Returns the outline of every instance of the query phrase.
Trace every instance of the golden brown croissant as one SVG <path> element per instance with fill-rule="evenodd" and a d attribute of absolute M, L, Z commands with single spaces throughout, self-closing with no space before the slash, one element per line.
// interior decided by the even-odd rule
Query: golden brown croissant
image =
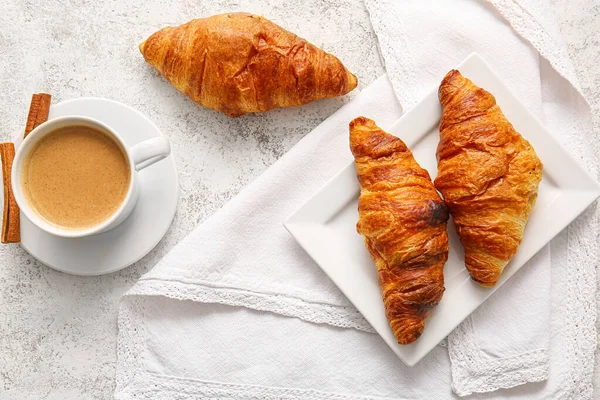
<path fill-rule="evenodd" d="M 358 232 L 364 236 L 365 242 L 378 271 L 378 278 L 388 321 L 399 343 L 408 344 L 415 341 L 423 332 L 424 322 L 430 311 L 441 300 L 444 290 L 443 267 L 447 259 L 449 250 L 446 224 L 449 217 L 447 208 L 434 187 L 428 172 L 420 167 L 407 147 L 400 139 L 383 131 L 370 119 L 359 117 L 350 122 L 350 147 L 354 156 L 360 187 Z"/>
<path fill-rule="evenodd" d="M 263 112 L 278 107 L 301 105 L 319 99 L 339 96 L 348 93 L 357 86 L 357 79 L 337 58 L 262 17 L 244 13 L 230 13 L 194 20 L 177 27 L 167 27 L 156 32 L 138 46 L 147 62 L 155 67 L 178 89 L 203 106 L 217 110 L 233 117 L 252 112 Z"/>
<path fill-rule="evenodd" d="M 438 174 L 434 184 L 442 194 L 452 216 L 465 252 L 465 264 L 473 280 L 484 286 L 490 287 L 495 285 L 505 267 L 515 254 L 522 239 L 525 226 L 537 196 L 538 185 L 542 177 L 542 164 L 530 144 L 513 127 L 504 116 L 493 95 L 475 85 L 455 70 L 451 70 L 444 78 L 439 89 L 439 97 L 443 110 L 440 126 L 440 140 L 437 151 L 438 161 Z"/>

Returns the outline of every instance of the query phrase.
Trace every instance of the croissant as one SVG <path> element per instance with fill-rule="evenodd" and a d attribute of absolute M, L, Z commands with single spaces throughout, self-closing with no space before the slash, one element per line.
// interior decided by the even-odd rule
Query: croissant
<path fill-rule="evenodd" d="M 400 344 L 408 344 L 417 340 L 424 330 L 424 322 L 431 309 L 440 302 L 444 291 L 443 267 L 448 257 L 449 246 L 446 226 L 449 216 L 447 208 L 434 187 L 428 172 L 420 167 L 402 140 L 381 130 L 373 121 L 364 117 L 359 117 L 350 122 L 350 146 L 354 157 L 360 187 L 358 232 L 364 236 L 365 244 L 376 266 L 386 314 L 391 328 Z"/>
<path fill-rule="evenodd" d="M 357 78 L 334 56 L 320 49 L 301 38 L 262 17 L 245 13 L 230 13 L 194 20 L 177 27 L 166 27 L 156 32 L 138 46 L 146 61 L 158 69 L 166 79 L 200 105 L 220 111 L 232 117 L 252 112 L 263 112 L 278 107 L 301 105 L 318 99 L 342 96 L 357 87 Z"/>
<path fill-rule="evenodd" d="M 438 165 L 438 175 L 435 181 L 436 188 L 441 192 L 453 218 L 459 236 L 464 248 L 466 266 L 473 280 L 487 288 L 495 285 L 505 267 L 515 254 L 522 240 L 524 229 L 536 200 L 538 187 L 542 177 L 542 165 L 531 144 L 520 135 L 504 116 L 493 95 L 475 85 L 455 70 L 451 70 L 444 78 L 439 89 L 439 97 L 443 110 L 440 126 L 440 141 L 437 149 Z"/>

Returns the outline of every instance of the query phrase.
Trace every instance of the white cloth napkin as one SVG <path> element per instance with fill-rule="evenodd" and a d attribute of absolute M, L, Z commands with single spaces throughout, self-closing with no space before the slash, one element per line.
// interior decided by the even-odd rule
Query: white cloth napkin
<path fill-rule="evenodd" d="M 445 348 L 437 347 L 413 369 L 405 367 L 282 227 L 282 221 L 351 160 L 347 141 L 349 120 L 365 114 L 387 128 L 401 115 L 401 109 L 388 78 L 382 77 L 313 131 L 241 193 L 186 238 L 127 294 L 120 309 L 116 399 L 174 398 L 290 398 L 341 399 L 352 398 L 452 398 L 451 386 L 460 395 L 544 379 L 547 373 L 545 358 L 548 296 L 547 291 L 547 253 L 541 253 L 486 303 L 485 308 L 449 338 L 450 359 Z M 558 77 L 544 60 L 535 63 L 538 54 L 518 37 L 490 8 L 465 2 L 452 2 L 452 7 L 463 6 L 464 23 L 481 18 L 490 23 L 483 26 L 507 52 L 507 59 L 522 50 L 524 69 L 497 70 L 512 89 L 552 126 L 570 128 L 565 133 L 582 132 L 574 121 L 585 114 L 585 105 L 567 82 Z M 528 385 L 506 392 L 519 399 L 578 393 L 588 395 L 585 376 L 572 367 L 583 359 L 575 350 L 589 351 L 588 315 L 576 313 L 576 319 L 563 313 L 552 317 L 553 326 L 581 324 L 587 342 L 570 331 L 565 339 L 563 349 L 567 360 L 559 378 L 546 385 Z M 595 303 L 579 303 L 593 295 L 591 284 L 573 278 L 567 283 L 565 274 L 559 276 L 559 292 L 570 302 L 557 308 L 578 312 Z M 499 62 L 481 49 L 471 47 L 470 37 L 462 38 L 463 54 L 449 57 L 446 47 L 430 48 L 449 69 L 472 51 L 480 51 L 495 67 Z M 398 23 L 377 15 L 378 6 L 393 10 L 396 4 L 367 2 L 388 69 L 392 72 L 378 20 L 397 30 Z M 570 250 L 562 265 L 576 263 L 584 279 L 589 272 L 590 259 L 582 254 L 576 261 Z M 444 31 L 442 18 L 438 29 L 449 43 L 452 36 L 469 30 L 467 26 Z M 415 100 L 437 86 L 426 79 L 412 87 L 424 91 L 413 95 Z M 589 219 L 580 219 L 575 229 L 585 229 L 591 229 Z M 558 243 L 564 256 L 566 247 L 578 246 L 565 239 Z M 417 56 L 408 52 L 415 64 L 434 76 L 434 71 L 419 64 Z M 451 8 L 447 6 L 423 16 L 425 20 Z M 401 30 L 395 38 L 415 39 Z M 524 81 L 530 90 L 518 91 L 516 86 Z M 405 107 L 413 105 L 402 96 L 398 96 Z M 529 314 L 517 298 L 529 304 Z M 546 76 L 553 82 L 539 87 Z M 582 298 L 573 289 L 584 290 Z M 496 335 L 481 335 L 492 330 Z"/>
<path fill-rule="evenodd" d="M 465 0 L 435 2 L 420 1 L 365 0 L 380 46 L 381 53 L 396 93 L 403 107 L 411 107 L 435 85 L 446 71 L 475 50 L 491 63 L 511 90 L 539 117 L 568 149 L 579 156 L 591 172 L 598 176 L 597 153 L 598 145 L 594 143 L 589 108 L 580 94 L 571 62 L 553 17 L 550 5 L 542 0 L 480 2 Z M 591 376 L 593 372 L 595 343 L 594 312 L 595 279 L 594 266 L 598 258 L 598 218 L 591 212 L 586 217 L 581 218 L 552 243 L 553 335 L 548 334 L 550 327 L 547 315 L 549 302 L 548 289 L 550 284 L 549 249 L 544 249 L 529 263 L 527 272 L 514 277 L 464 323 L 449 336 L 449 353 L 452 364 L 453 388 L 458 394 L 486 391 L 536 380 L 548 374 L 547 341 L 553 337 L 552 348 L 551 388 L 560 381 L 564 393 L 591 394 Z M 461 343 L 478 343 L 472 351 L 481 355 L 474 358 L 464 354 Z M 574 261 L 580 270 L 573 274 Z"/>

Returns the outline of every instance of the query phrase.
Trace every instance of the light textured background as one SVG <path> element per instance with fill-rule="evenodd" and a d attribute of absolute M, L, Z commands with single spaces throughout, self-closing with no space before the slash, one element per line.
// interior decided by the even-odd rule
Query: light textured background
<path fill-rule="evenodd" d="M 23 130 L 31 94 L 40 91 L 52 93 L 54 102 L 84 96 L 108 97 L 128 104 L 150 116 L 171 140 L 181 179 L 181 194 L 179 208 L 172 227 L 161 243 L 144 259 L 123 271 L 103 277 L 85 278 L 66 275 L 39 264 L 17 245 L 0 246 L 0 399 L 112 399 L 117 335 L 116 318 L 119 298 L 133 283 L 182 238 L 256 177 L 307 133 L 350 98 L 321 101 L 307 106 L 230 119 L 216 112 L 199 107 L 175 90 L 144 62 L 137 49 L 138 42 L 162 26 L 180 24 L 190 19 L 227 11 L 242 10 L 262 14 L 339 57 L 360 79 L 359 91 L 384 72 L 378 53 L 376 39 L 361 0 L 258 1 L 138 0 L 88 0 L 4 1 L 0 5 L 0 140 L 9 140 Z M 556 16 L 574 61 L 581 84 L 593 108 L 596 129 L 600 124 L 600 2 L 587 0 L 552 0 Z"/>

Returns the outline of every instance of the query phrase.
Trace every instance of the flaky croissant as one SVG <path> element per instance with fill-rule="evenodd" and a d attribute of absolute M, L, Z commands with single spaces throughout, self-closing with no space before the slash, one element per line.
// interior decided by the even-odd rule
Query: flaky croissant
<path fill-rule="evenodd" d="M 444 78 L 439 89 L 439 97 L 443 110 L 440 126 L 440 140 L 437 151 L 438 163 L 438 174 L 434 184 L 442 194 L 452 216 L 465 253 L 465 264 L 473 280 L 483 286 L 490 287 L 495 285 L 505 267 L 515 254 L 522 240 L 524 229 L 537 197 L 538 186 L 542 177 L 542 165 L 533 148 L 513 127 L 503 114 L 492 94 L 475 85 L 455 70 L 451 70 Z"/>
<path fill-rule="evenodd" d="M 147 62 L 154 66 L 177 88 L 201 105 L 220 111 L 232 117 L 252 112 L 263 112 L 278 107 L 301 105 L 319 99 L 339 96 L 348 93 L 357 86 L 357 80 L 336 57 L 318 48 L 299 37 L 262 17 L 244 13 L 230 13 L 194 20 L 177 27 L 167 27 L 156 32 L 138 46 Z"/>
<path fill-rule="evenodd" d="M 360 187 L 358 232 L 364 236 L 365 244 L 376 266 L 387 318 L 399 344 L 408 344 L 413 342 L 423 333 L 425 320 L 432 308 L 440 302 L 444 291 L 443 267 L 447 259 L 449 249 L 446 225 L 449 217 L 447 208 L 434 187 L 428 172 L 420 167 L 407 147 L 400 139 L 383 131 L 370 119 L 359 117 L 350 122 L 350 146 L 354 157 Z"/>

